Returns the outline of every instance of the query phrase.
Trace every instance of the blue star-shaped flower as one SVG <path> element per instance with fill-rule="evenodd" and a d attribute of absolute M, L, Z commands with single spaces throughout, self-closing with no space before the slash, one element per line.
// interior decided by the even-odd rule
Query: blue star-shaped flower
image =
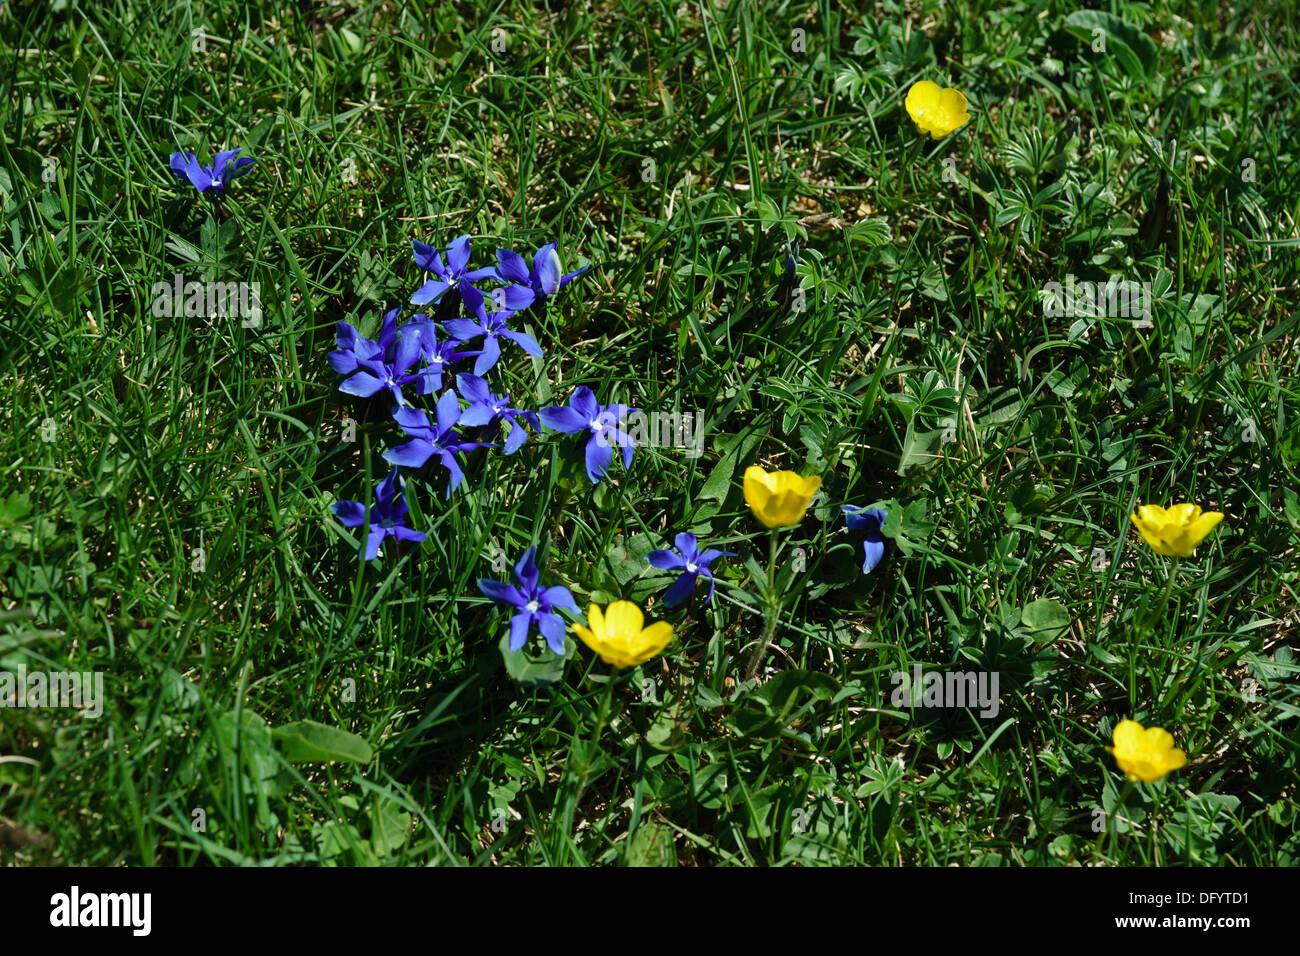
<path fill-rule="evenodd" d="M 393 418 L 412 440 L 385 453 L 384 458 L 392 464 L 413 468 L 420 468 L 432 457 L 437 455 L 441 464 L 450 473 L 446 497 L 462 482 L 464 475 L 455 458 L 455 454 L 484 447 L 486 443 L 463 442 L 454 428 L 461 415 L 460 404 L 455 392 L 448 388 L 438 400 L 435 411 L 436 423 L 431 424 L 425 412 L 412 406 L 405 406 L 394 410 Z"/>
<path fill-rule="evenodd" d="M 683 532 L 675 536 L 675 543 L 678 553 L 663 549 L 651 551 L 648 556 L 650 565 L 663 570 L 678 570 L 682 572 L 664 596 L 663 602 L 668 608 L 683 603 L 693 594 L 698 577 L 702 574 L 710 580 L 709 591 L 704 603 L 710 602 L 714 589 L 714 579 L 708 565 L 721 556 L 735 556 L 734 553 L 710 549 L 701 553 L 698 548 L 698 541 L 694 535 Z"/>
<path fill-rule="evenodd" d="M 508 394 L 501 396 L 493 394 L 484 380 L 478 376 L 464 373 L 457 376 L 457 387 L 461 396 L 470 402 L 461 415 L 458 424 L 465 427 L 488 425 L 496 420 L 509 424 L 509 431 L 502 450 L 505 455 L 513 454 L 523 445 L 527 437 L 527 430 L 518 422 L 520 418 L 532 425 L 534 430 L 540 430 L 539 420 L 534 412 L 510 407 Z"/>
<path fill-rule="evenodd" d="M 338 322 L 335 335 L 340 348 L 326 357 L 330 365 L 337 373 L 349 376 L 338 388 L 345 393 L 368 398 L 386 387 L 400 406 L 407 404 L 401 390 L 402 386 L 418 377 L 410 370 L 422 355 L 421 328 L 412 322 L 399 332 L 395 324 L 401 309 L 395 309 L 385 314 L 378 341 L 362 338 L 354 327 L 345 322 Z"/>
<path fill-rule="evenodd" d="M 541 422 L 550 430 L 571 434 L 587 432 L 591 435 L 584 450 L 587 475 L 593 484 L 598 483 L 608 470 L 613 460 L 612 446 L 617 445 L 622 448 L 625 468 L 630 470 L 634 451 L 633 440 L 621 427 L 624 418 L 639 410 L 620 404 L 600 405 L 589 387 L 581 386 L 573 392 L 568 406 L 550 406 L 540 411 Z"/>
<path fill-rule="evenodd" d="M 415 375 L 415 391 L 421 395 L 437 394 L 443 387 L 443 374 L 449 366 L 479 353 L 472 351 L 457 351 L 460 339 L 450 338 L 439 339 L 436 324 L 424 314 L 416 314 L 405 328 L 419 330 L 421 354 L 426 365 Z"/>
<path fill-rule="evenodd" d="M 482 335 L 483 345 L 473 369 L 475 375 L 482 376 L 496 364 L 501 354 L 498 338 L 505 338 L 515 342 L 527 353 L 536 358 L 542 357 L 542 351 L 536 340 L 527 334 L 509 329 L 506 323 L 512 313 L 499 311 L 487 315 L 483 295 L 466 281 L 461 281 L 459 290 L 463 300 L 475 315 L 477 320 L 453 319 L 444 323 L 447 331 L 464 342 Z"/>
<path fill-rule="evenodd" d="M 375 504 L 370 511 L 370 525 L 368 535 L 360 550 L 361 555 L 367 560 L 374 559 L 378 554 L 381 543 L 385 537 L 392 536 L 397 540 L 420 542 L 426 538 L 426 533 L 413 530 L 406 526 L 405 520 L 409 510 L 403 495 L 397 492 L 398 469 L 394 467 L 385 479 L 376 485 Z M 366 522 L 366 508 L 362 503 L 354 501 L 338 501 L 330 507 L 343 525 L 352 528 L 362 527 Z"/>
<path fill-rule="evenodd" d="M 411 303 L 417 305 L 437 303 L 448 290 L 458 287 L 462 282 L 471 283 L 484 278 L 496 278 L 496 271 L 492 268 L 468 270 L 470 255 L 470 241 L 468 235 L 463 235 L 453 240 L 447 251 L 447 259 L 445 265 L 440 254 L 432 247 L 414 240 L 412 244 L 415 261 L 423 270 L 433 273 L 436 277 L 425 282 L 410 299 Z"/>
<path fill-rule="evenodd" d="M 514 573 L 518 586 L 492 580 L 481 579 L 476 583 L 484 595 L 495 601 L 513 606 L 519 612 L 511 616 L 510 651 L 519 651 L 525 644 L 534 623 L 552 651 L 562 656 L 565 652 L 566 623 L 553 609 L 563 608 L 578 616 L 579 610 L 569 590 L 564 586 L 541 587 L 539 581 L 540 575 L 535 562 L 535 548 L 529 548 L 515 567 Z"/>
<path fill-rule="evenodd" d="M 201 166 L 195 154 L 179 151 L 170 156 L 170 169 L 177 179 L 183 181 L 188 180 L 200 194 L 224 194 L 224 190 L 233 180 L 250 172 L 255 160 L 250 157 L 234 159 L 243 148 L 216 153 L 212 166 Z"/>
<path fill-rule="evenodd" d="M 538 297 L 554 295 L 578 276 L 590 269 L 590 264 L 574 272 L 562 275 L 556 242 L 551 242 L 541 247 L 534 255 L 531 267 L 523 257 L 513 251 L 505 249 L 497 249 L 498 266 L 495 271 L 495 277 L 504 282 L 510 282 L 531 290 Z"/>

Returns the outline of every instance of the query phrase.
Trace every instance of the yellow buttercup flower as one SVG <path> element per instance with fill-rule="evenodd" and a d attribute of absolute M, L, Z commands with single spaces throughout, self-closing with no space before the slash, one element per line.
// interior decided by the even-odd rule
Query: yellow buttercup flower
<path fill-rule="evenodd" d="M 1167 509 L 1157 505 L 1140 505 L 1131 520 L 1143 538 L 1157 554 L 1178 557 L 1192 557 L 1195 548 L 1223 518 L 1224 514 L 1217 512 L 1203 512 L 1198 505 L 1183 503 L 1174 505 Z"/>
<path fill-rule="evenodd" d="M 790 471 L 767 472 L 759 466 L 750 466 L 745 473 L 743 483 L 745 500 L 759 521 L 769 528 L 796 525 L 802 520 L 813 497 L 821 486 L 820 476 L 804 477 Z"/>
<path fill-rule="evenodd" d="M 604 614 L 596 604 L 589 605 L 588 616 L 589 628 L 578 624 L 570 625 L 580 638 L 607 663 L 619 668 L 627 668 L 637 665 L 662 652 L 673 637 L 672 624 L 660 621 L 643 628 L 644 617 L 640 608 L 632 602 L 620 600 L 609 604 Z"/>
<path fill-rule="evenodd" d="M 943 138 L 969 121 L 966 97 L 954 88 L 941 88 L 934 82 L 922 79 L 911 86 L 905 101 L 907 112 L 923 133 L 928 133 L 935 139 Z"/>
<path fill-rule="evenodd" d="M 1125 772 L 1130 781 L 1155 782 L 1171 771 L 1179 769 L 1186 764 L 1186 753 L 1173 746 L 1173 737 L 1165 730 L 1159 727 L 1143 728 L 1139 722 L 1126 719 L 1117 724 L 1112 735 L 1114 746 L 1105 748 L 1115 757 L 1119 769 Z"/>

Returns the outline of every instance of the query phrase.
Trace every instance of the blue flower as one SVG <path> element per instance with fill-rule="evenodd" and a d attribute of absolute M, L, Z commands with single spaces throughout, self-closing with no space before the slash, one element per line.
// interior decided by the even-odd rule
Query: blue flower
<path fill-rule="evenodd" d="M 535 431 L 541 428 L 535 412 L 509 407 L 509 394 L 501 396 L 494 395 L 484 380 L 477 376 L 463 373 L 457 376 L 457 387 L 461 396 L 470 402 L 461 415 L 458 424 L 465 427 L 488 425 L 496 420 L 509 424 L 509 430 L 502 452 L 508 456 L 518 450 L 526 442 L 527 432 L 517 419 L 521 418 L 532 425 Z"/>
<path fill-rule="evenodd" d="M 509 314 L 528 308 L 534 301 L 536 296 L 533 290 L 526 285 L 511 283 L 500 287 L 489 292 L 488 297 L 492 299 L 498 312 Z"/>
<path fill-rule="evenodd" d="M 412 244 L 415 261 L 423 270 L 434 273 L 436 277 L 425 282 L 410 299 L 411 303 L 417 305 L 436 303 L 449 289 L 457 287 L 463 282 L 471 283 L 484 278 L 496 278 L 496 270 L 490 267 L 471 271 L 467 269 L 470 257 L 469 235 L 463 235 L 453 240 L 447 251 L 447 260 L 445 266 L 440 254 L 432 247 L 414 240 Z"/>
<path fill-rule="evenodd" d="M 543 246 L 535 253 L 531 267 L 523 257 L 513 251 L 505 249 L 497 249 L 498 266 L 494 276 L 504 282 L 510 282 L 529 288 L 537 297 L 554 295 L 578 276 L 590 269 L 590 263 L 577 271 L 562 276 L 556 242 L 552 242 Z"/>
<path fill-rule="evenodd" d="M 412 440 L 385 453 L 384 458 L 392 464 L 413 468 L 420 468 L 432 457 L 437 455 L 441 464 L 449 473 L 449 482 L 446 493 L 448 498 L 465 477 L 455 458 L 455 454 L 483 447 L 486 443 L 462 442 L 454 428 L 461 414 L 459 401 L 454 391 L 447 389 L 436 403 L 436 424 L 431 424 L 425 412 L 412 406 L 401 407 L 393 411 L 393 418 Z"/>
<path fill-rule="evenodd" d="M 233 160 L 242 148 L 216 153 L 212 166 L 201 166 L 193 153 L 177 151 L 170 156 L 170 169 L 177 179 L 183 181 L 188 180 L 200 194 L 224 194 L 224 190 L 233 180 L 250 172 L 255 161 L 251 156 Z"/>
<path fill-rule="evenodd" d="M 612 446 L 616 444 L 622 448 L 625 468 L 630 469 L 633 458 L 633 439 L 620 427 L 624 418 L 638 410 L 621 404 L 599 405 L 590 387 L 582 386 L 573 392 L 568 406 L 550 406 L 540 411 L 541 422 L 550 430 L 571 434 L 591 432 L 585 451 L 586 473 L 594 485 L 608 472 L 613 457 Z"/>
<path fill-rule="evenodd" d="M 367 561 L 378 556 L 381 543 L 385 537 L 392 536 L 399 541 L 423 541 L 427 534 L 413 530 L 406 526 L 405 520 L 409 510 L 402 494 L 397 493 L 397 483 L 398 470 L 395 466 L 384 480 L 376 484 L 375 505 L 371 508 L 369 532 L 360 553 Z M 361 528 L 366 522 L 366 507 L 357 501 L 338 501 L 330 507 L 345 527 Z"/>
<path fill-rule="evenodd" d="M 706 604 L 710 601 L 714 590 L 714 579 L 708 565 L 721 556 L 735 556 L 734 553 L 710 549 L 700 553 L 695 535 L 680 532 L 674 539 L 678 554 L 663 549 L 651 551 L 648 556 L 650 565 L 663 570 L 678 570 L 682 572 L 664 596 L 663 602 L 668 608 L 683 603 L 693 594 L 698 577 L 702 574 L 710 580 L 709 593 L 705 600 Z"/>
<path fill-rule="evenodd" d="M 882 559 L 884 552 L 884 542 L 881 529 L 886 520 L 887 514 L 885 510 L 878 508 L 865 509 L 855 505 L 844 505 L 842 508 L 849 531 L 865 531 L 863 573 L 870 573 Z"/>
<path fill-rule="evenodd" d="M 421 356 L 421 328 L 413 323 L 398 331 L 395 324 L 401 309 L 393 309 L 384 316 L 379 338 L 376 342 L 361 337 L 355 328 L 345 322 L 339 322 L 336 328 L 336 337 L 339 347 L 326 358 L 330 365 L 337 373 L 349 376 L 339 387 L 341 392 L 367 398 L 387 387 L 399 405 L 407 405 L 401 390 L 402 386 L 418 377 L 409 370 Z"/>
<path fill-rule="evenodd" d="M 499 311 L 488 315 L 485 310 L 485 302 L 481 293 L 466 281 L 461 281 L 459 290 L 463 300 L 475 314 L 477 320 L 457 319 L 450 320 L 445 323 L 447 331 L 463 341 L 483 336 L 483 347 L 475 363 L 473 371 L 475 375 L 482 376 L 497 363 L 500 356 L 499 336 L 513 341 L 535 358 L 542 357 L 542 350 L 536 341 L 529 335 L 509 329 L 506 324 L 512 313 Z"/>
<path fill-rule="evenodd" d="M 512 615 L 509 648 L 513 652 L 523 648 L 534 623 L 552 651 L 561 656 L 565 653 L 566 622 L 553 611 L 558 608 L 567 609 L 577 616 L 580 612 L 569 590 L 561 585 L 542 589 L 539 584 L 539 573 L 535 561 L 535 548 L 529 548 L 515 567 L 514 573 L 519 586 L 482 578 L 476 583 L 484 595 L 496 602 L 508 604 L 518 609 L 518 613 Z"/>
<path fill-rule="evenodd" d="M 378 343 L 360 336 L 359 331 L 345 321 L 339 321 L 336 326 L 336 340 L 339 348 L 327 355 L 327 362 L 336 373 L 349 376 L 357 372 L 363 364 L 367 365 L 376 360 L 383 362 L 385 350 Z"/>
<path fill-rule="evenodd" d="M 478 354 L 472 351 L 461 352 L 456 350 L 461 343 L 459 339 L 449 338 L 438 340 L 437 325 L 424 314 L 416 314 L 405 328 L 419 330 L 421 354 L 426 365 L 415 375 L 416 393 L 422 395 L 436 394 L 443 389 L 443 373 L 449 365 Z"/>

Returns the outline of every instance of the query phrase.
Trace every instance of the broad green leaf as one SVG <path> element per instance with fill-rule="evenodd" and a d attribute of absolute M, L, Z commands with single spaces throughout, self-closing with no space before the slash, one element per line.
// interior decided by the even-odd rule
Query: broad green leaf
<path fill-rule="evenodd" d="M 367 763 L 372 759 L 373 751 L 363 738 L 344 730 L 309 720 L 301 720 L 273 729 L 271 734 L 279 744 L 286 759 L 291 762 L 328 762 L 339 761 Z"/>
<path fill-rule="evenodd" d="M 1021 612 L 1022 623 L 1030 632 L 1033 640 L 1040 643 L 1046 643 L 1057 639 L 1065 634 L 1070 624 L 1070 617 L 1068 611 L 1058 600 L 1044 598 L 1036 600 L 1026 605 Z"/>
<path fill-rule="evenodd" d="M 549 648 L 536 657 L 529 655 L 527 646 L 516 652 L 509 650 L 509 631 L 505 630 L 498 644 L 506 669 L 510 677 L 522 686 L 535 687 L 546 686 L 559 680 L 563 673 L 567 659 L 572 656 L 576 648 L 576 642 L 571 638 L 566 639 L 565 656 L 556 655 Z"/>

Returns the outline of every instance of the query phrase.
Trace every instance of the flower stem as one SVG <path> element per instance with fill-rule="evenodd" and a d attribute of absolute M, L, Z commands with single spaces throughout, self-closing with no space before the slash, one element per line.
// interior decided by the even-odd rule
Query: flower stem
<path fill-rule="evenodd" d="M 606 726 L 612 708 L 613 692 L 618 673 L 611 673 L 608 677 L 598 710 L 595 729 L 590 742 L 585 751 L 578 788 L 574 800 L 574 808 L 578 805 L 589 781 L 590 774 L 601 736 Z"/>
<path fill-rule="evenodd" d="M 777 532 L 775 528 L 770 532 L 769 543 L 769 558 L 767 580 L 767 586 L 765 590 L 765 608 L 766 622 L 762 639 L 752 653 L 742 678 L 747 680 L 753 677 L 759 667 L 774 634 L 779 620 L 782 598 L 777 589 L 776 575 L 777 543 Z"/>
<path fill-rule="evenodd" d="M 1127 800 L 1134 788 L 1133 782 L 1126 779 L 1125 787 L 1122 791 L 1117 803 L 1116 808 L 1109 817 L 1110 843 L 1110 851 L 1112 858 L 1117 850 L 1118 835 L 1116 823 L 1116 816 L 1123 810 Z"/>
<path fill-rule="evenodd" d="M 1177 563 L 1177 559 L 1171 559 L 1168 571 L 1167 583 L 1163 593 L 1159 607 L 1159 614 L 1163 617 L 1167 609 L 1173 586 L 1176 573 Z"/>

